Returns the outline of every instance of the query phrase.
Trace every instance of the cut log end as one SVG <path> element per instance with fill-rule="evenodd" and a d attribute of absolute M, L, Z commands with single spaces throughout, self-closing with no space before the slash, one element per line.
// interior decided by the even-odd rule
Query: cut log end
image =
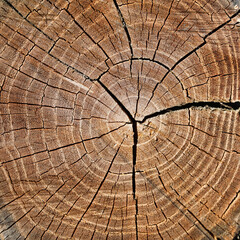
<path fill-rule="evenodd" d="M 93 239 L 97 240 L 104 239 L 194 239 L 239 240 L 240 218 L 240 62 L 239 28 L 240 6 L 239 1 L 171 0 L 156 1 L 146 0 L 79 1 L 71 0 L 21 1 L 1 0 L 0 6 L 0 143 L 0 239 Z"/>

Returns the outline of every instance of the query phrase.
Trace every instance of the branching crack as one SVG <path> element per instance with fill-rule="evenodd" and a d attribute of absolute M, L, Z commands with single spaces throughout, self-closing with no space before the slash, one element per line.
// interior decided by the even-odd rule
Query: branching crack
<path fill-rule="evenodd" d="M 27 17 L 24 17 L 21 12 L 18 11 L 8 0 L 4 0 L 5 3 L 11 8 L 21 17 L 26 20 L 26 21 L 40 32 L 46 37 L 50 40 L 53 41 L 55 41 L 50 37 L 44 32 L 40 29 L 34 24 L 27 19 Z"/>
<path fill-rule="evenodd" d="M 162 83 L 167 76 L 183 61 L 187 58 L 194 53 L 195 53 L 201 48 L 205 45 L 207 44 L 207 38 L 222 28 L 230 22 L 232 21 L 232 19 L 236 17 L 240 12 L 240 10 L 239 9 L 236 13 L 229 17 L 229 20 L 228 20 L 217 27 L 211 31 L 203 37 L 203 42 L 196 47 L 181 58 L 170 68 L 169 69 L 163 77 L 160 82 L 158 82 L 155 86 L 153 91 L 152 92 L 152 96 L 151 96 L 149 101 L 146 107 L 144 108 L 146 108 L 152 99 L 154 95 L 155 91 L 160 83 Z M 154 61 L 154 58 L 153 59 Z"/>
<path fill-rule="evenodd" d="M 74 143 L 52 149 L 47 149 L 39 153 L 47 151 L 48 153 L 81 143 L 101 138 L 106 135 L 111 133 L 121 128 L 127 124 L 132 124 L 133 137 L 132 154 L 132 195 L 135 202 L 135 215 L 136 235 L 136 239 L 138 239 L 138 199 L 136 196 L 136 173 L 139 173 L 144 176 L 141 172 L 136 170 L 138 137 L 138 131 L 137 124 L 142 124 L 149 119 L 172 112 L 193 108 L 206 108 L 230 110 L 240 110 L 240 102 L 222 102 L 204 101 L 188 103 L 163 109 L 145 116 L 142 120 L 135 120 L 140 97 L 139 76 L 138 77 L 138 95 L 135 114 L 133 116 L 130 112 L 112 91 L 100 80 L 103 75 L 109 71 L 110 67 L 104 72 L 96 79 L 92 79 L 80 71 L 56 58 L 50 53 L 56 43 L 56 40 L 48 52 L 48 54 L 59 62 L 81 74 L 86 80 L 90 80 L 92 82 L 96 81 L 116 103 L 127 116 L 130 121 L 121 126 L 101 135 L 87 139 L 83 139 L 79 142 Z M 137 60 L 148 61 L 153 62 L 165 68 L 165 74 L 161 80 L 155 86 L 145 109 L 152 99 L 157 88 L 171 72 L 176 78 L 184 91 L 185 90 L 182 83 L 172 71 L 182 62 L 206 44 L 207 44 L 207 38 L 225 26 L 235 17 L 240 13 L 240 10 L 228 18 L 229 20 L 218 26 L 203 37 L 203 42 L 182 57 L 171 67 L 169 67 L 154 59 L 159 48 L 161 39 L 158 40 L 157 46 L 152 59 L 148 58 L 133 58 L 133 50 L 131 37 L 126 23 L 117 1 L 118 0 L 112 0 L 116 8 L 128 41 L 130 51 L 131 55 L 130 59 L 113 64 L 113 66 L 130 60 L 130 72 L 132 72 L 132 61 Z M 161 193 L 166 198 L 187 217 L 189 221 L 193 221 L 184 213 L 187 212 L 201 225 L 197 228 L 202 228 L 207 237 L 211 236 L 215 239 L 218 239 L 196 216 L 179 201 L 177 200 L 179 204 L 177 204 L 170 199 L 166 194 L 168 192 L 161 177 L 161 175 L 157 167 L 156 168 L 159 179 L 162 184 L 165 191 Z M 110 172 L 111 174 L 111 168 L 115 159 L 119 153 L 121 147 L 125 139 L 123 139 L 111 161 L 105 174 L 88 205 L 76 225 L 71 236 L 73 237 L 80 223 L 91 207 L 103 185 Z M 82 30 L 93 43 L 96 44 L 105 55 L 107 59 L 110 59 L 108 55 L 100 44 L 93 39 L 85 30 L 69 11 L 68 8 L 64 10 L 73 20 L 76 25 Z M 4 0 L 15 12 L 50 40 L 53 41 L 48 35 L 32 23 L 17 10 L 8 0 Z M 47 200 L 44 206 L 38 215 L 43 211 L 46 206 L 48 201 L 63 187 L 66 182 L 63 183 Z M 174 0 L 172 2 L 167 15 L 159 32 L 158 35 L 164 26 L 169 16 Z M 229 205 L 223 214 L 228 210 L 230 206 L 236 199 L 239 193 L 239 190 L 238 192 Z M 114 206 L 114 200 L 107 226 L 105 231 L 107 230 Z M 67 194 L 61 201 L 83 180 L 81 179 Z M 23 217 L 29 213 L 34 207 L 33 207 L 20 218 L 16 222 L 20 221 Z M 43 236 L 53 221 L 54 215 L 47 228 L 42 235 Z M 24 195 L 24 194 L 4 205 L 4 207 Z M 21 158 L 16 158 L 13 160 L 2 162 L 5 163 L 16 160 L 22 159 L 22 155 Z M 103 13 L 103 15 L 113 31 L 113 28 Z M 163 239 L 157 226 L 156 227 L 160 238 Z M 71 164 L 74 164 L 87 154 L 87 151 L 82 157 Z M 1 232 L 3 232 L 7 230 L 15 224 L 14 223 L 9 227 Z M 78 200 L 78 198 L 69 210 L 70 211 L 73 206 Z M 31 156 L 37 152 L 23 157 Z M 34 228 L 27 234 L 29 235 Z M 153 186 L 154 184 L 148 180 Z M 180 204 L 183 209 L 178 206 Z M 167 220 L 167 218 L 164 213 L 163 214 Z M 94 98 L 93 96 L 89 95 L 90 97 Z M 28 105 L 34 105 L 29 103 L 28 103 Z M 92 118 L 98 118 L 93 116 L 92 116 Z M 92 236 L 93 237 L 95 230 Z"/>
<path fill-rule="evenodd" d="M 112 98 L 118 105 L 122 110 L 128 117 L 132 125 L 133 129 L 133 137 L 132 156 L 133 160 L 132 171 L 132 187 L 133 197 L 135 201 L 137 201 L 136 197 L 136 178 L 135 174 L 136 172 L 135 165 L 136 167 L 137 153 L 138 134 L 137 126 L 137 122 L 134 118 L 129 111 L 122 103 L 117 97 L 117 96 L 112 93 L 111 90 L 108 89 L 107 86 L 98 79 L 97 80 L 97 81 L 103 88 Z M 137 202 L 136 203 L 136 210 L 137 208 Z"/>
<path fill-rule="evenodd" d="M 164 20 L 164 21 L 160 29 L 157 34 L 157 38 L 159 38 L 159 35 L 163 28 L 170 14 L 174 0 L 171 2 L 171 3 L 170 7 L 168 11 L 168 13 L 165 19 Z M 155 59 L 156 55 L 157 52 L 161 41 L 161 38 L 160 38 L 157 44 L 157 46 L 153 56 L 153 61 Z"/>
<path fill-rule="evenodd" d="M 138 202 L 136 196 L 136 169 L 137 153 L 138 133 L 137 126 L 137 122 L 130 112 L 129 111 L 117 97 L 117 96 L 113 94 L 111 90 L 102 82 L 100 81 L 101 75 L 96 81 L 100 84 L 103 89 L 107 92 L 118 105 L 122 110 L 128 117 L 132 125 L 133 129 L 133 137 L 132 156 L 132 190 L 133 198 L 135 202 L 135 206 L 136 212 L 135 217 L 136 235 L 136 239 L 138 239 L 138 214 Z"/>

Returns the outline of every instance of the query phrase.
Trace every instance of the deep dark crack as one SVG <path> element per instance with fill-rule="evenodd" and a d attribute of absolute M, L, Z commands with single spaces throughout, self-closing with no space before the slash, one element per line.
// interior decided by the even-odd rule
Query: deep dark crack
<path fill-rule="evenodd" d="M 140 121 L 137 122 L 142 123 L 143 123 L 148 119 L 158 116 L 163 115 L 170 112 L 178 111 L 195 107 L 196 108 L 205 108 L 207 107 L 215 109 L 227 109 L 236 110 L 240 109 L 240 103 L 239 101 L 235 102 L 207 102 L 201 101 L 199 102 L 194 102 L 181 105 L 177 106 L 175 106 L 160 110 L 160 111 L 153 113 L 150 114 L 146 116 Z"/>
<path fill-rule="evenodd" d="M 157 38 L 159 38 L 159 35 L 165 25 L 166 22 L 171 12 L 172 7 L 174 2 L 174 0 L 172 0 L 171 4 L 170 5 L 170 9 L 169 7 L 168 13 L 165 19 L 164 20 L 164 21 L 160 29 L 157 34 Z M 158 41 L 157 46 L 152 59 L 154 60 L 156 56 L 157 51 L 158 51 L 161 40 L 161 37 Z"/>
<path fill-rule="evenodd" d="M 130 72 L 133 72 L 131 71 L 132 67 L 133 51 L 133 50 L 131 38 L 129 31 L 127 27 L 127 25 L 124 18 L 119 6 L 117 2 L 117 0 L 113 0 L 115 6 L 117 10 L 119 16 L 122 23 L 122 25 L 127 37 L 130 51 L 131 55 L 130 60 Z"/>
<path fill-rule="evenodd" d="M 209 101 L 203 102 L 205 101 L 195 102 L 189 103 L 178 106 L 174 106 L 169 108 L 163 109 L 154 113 L 147 115 L 140 121 L 136 120 L 134 115 L 133 117 L 130 112 L 118 98 L 104 83 L 100 81 L 100 77 L 96 81 L 100 84 L 102 88 L 106 91 L 122 110 L 128 117 L 133 128 L 133 135 L 132 158 L 132 189 L 133 199 L 135 202 L 135 208 L 136 212 L 135 216 L 136 234 L 136 239 L 138 239 L 138 229 L 137 225 L 138 219 L 138 203 L 136 195 L 136 172 L 137 154 L 138 134 L 137 123 L 143 124 L 146 120 L 151 118 L 169 113 L 186 109 L 194 108 L 210 108 L 214 109 L 233 110 L 240 110 L 240 102 L 213 102 Z M 200 224 L 209 235 L 214 236 L 206 227 Z M 166 189 L 164 185 L 160 176 L 160 172 L 158 172 L 160 180 L 163 186 L 166 191 Z"/>
<path fill-rule="evenodd" d="M 131 42 L 131 38 L 129 32 L 124 18 L 121 11 L 119 6 L 116 0 L 113 0 L 115 6 L 119 15 L 120 19 L 122 23 L 122 25 L 126 34 L 128 40 L 130 52 L 131 52 L 131 59 L 133 56 L 133 50 Z"/>
<path fill-rule="evenodd" d="M 229 17 L 229 20 L 228 20 L 217 27 L 211 31 L 203 37 L 203 42 L 186 54 L 182 57 L 170 68 L 168 70 L 161 80 L 155 86 L 153 92 L 152 90 L 152 95 L 149 100 L 146 107 L 144 108 L 146 108 L 152 99 L 154 95 L 155 91 L 160 83 L 162 83 L 164 80 L 177 66 L 191 55 L 201 48 L 205 45 L 207 44 L 207 38 L 216 32 L 221 29 L 225 26 L 232 21 L 232 19 L 236 17 L 240 12 L 240 10 L 239 9 L 236 13 Z M 153 59 L 154 61 L 154 56 Z"/>
<path fill-rule="evenodd" d="M 240 240 L 240 230 L 233 239 L 234 240 Z"/>
<path fill-rule="evenodd" d="M 132 180 L 133 194 L 133 198 L 136 199 L 136 195 L 135 197 L 136 191 L 136 179 L 135 175 L 136 169 L 135 169 L 137 157 L 137 150 L 138 136 L 137 123 L 134 119 L 134 122 L 132 122 L 133 128 L 133 145 L 132 149 L 133 159 L 132 176 Z"/>
<path fill-rule="evenodd" d="M 138 239 L 138 199 L 136 195 L 136 173 L 140 173 L 142 177 L 147 178 L 143 173 L 136 168 L 137 160 L 138 135 L 139 135 L 137 124 L 142 124 L 149 119 L 169 113 L 194 108 L 214 109 L 229 110 L 233 111 L 240 110 L 240 102 L 223 102 L 205 101 L 193 102 L 167 108 L 158 111 L 144 116 L 142 120 L 136 120 L 137 111 L 140 98 L 139 75 L 138 76 L 138 96 L 136 104 L 136 109 L 133 116 L 128 109 L 108 87 L 100 80 L 103 75 L 109 71 L 109 65 L 107 70 L 100 75 L 97 79 L 92 79 L 83 73 L 52 55 L 51 52 L 58 40 L 55 41 L 50 37 L 46 33 L 33 23 L 13 6 L 10 1 L 4 0 L 4 2 L 22 18 L 46 37 L 50 40 L 54 42 L 51 48 L 47 51 L 41 48 L 46 53 L 62 64 L 78 72 L 85 80 L 96 81 L 104 90 L 116 103 L 125 114 L 126 114 L 130 121 L 101 135 L 86 139 L 81 139 L 81 141 L 50 149 L 47 148 L 42 151 L 36 152 L 1 163 L 4 164 L 24 158 L 33 156 L 38 153 L 48 153 L 82 143 L 84 145 L 85 142 L 100 138 L 117 130 L 128 124 L 132 124 L 133 137 L 132 152 L 132 194 L 135 205 L 135 215 L 136 239 Z M 125 20 L 120 8 L 123 5 L 118 5 L 117 0 L 112 0 L 115 6 L 121 21 L 123 29 L 126 35 L 128 42 L 131 55 L 130 59 L 113 64 L 113 66 L 130 60 L 130 72 L 132 75 L 132 61 L 137 60 L 154 62 L 166 69 L 166 73 L 162 78 L 155 86 L 147 104 L 146 108 L 152 99 L 157 88 L 171 72 L 175 76 L 182 88 L 182 90 L 185 90 L 179 78 L 172 72 L 177 66 L 191 55 L 207 44 L 207 38 L 231 22 L 231 20 L 239 14 L 240 10 L 231 16 L 230 15 L 228 20 L 206 34 L 202 39 L 203 41 L 197 46 L 178 60 L 171 68 L 154 59 L 159 48 L 161 39 L 158 40 L 156 49 L 152 59 L 148 58 L 135 58 L 133 55 L 133 49 L 131 37 Z M 219 239 L 199 220 L 195 214 L 191 211 L 182 203 L 178 200 L 174 203 L 166 193 L 168 192 L 161 177 L 161 173 L 156 166 L 159 180 L 162 184 L 164 190 L 162 194 L 167 199 L 185 216 L 192 222 L 198 221 L 199 225 L 198 228 L 204 233 L 206 237 L 210 236 L 215 239 Z M 96 189 L 88 205 L 76 225 L 71 236 L 73 237 L 80 223 L 90 208 L 91 207 L 109 174 L 114 161 L 117 156 L 124 141 L 123 139 L 111 160 L 105 174 Z M 99 49 L 105 54 L 107 60 L 111 60 L 104 48 L 97 42 L 91 36 L 80 24 L 69 11 L 68 8 L 64 10 L 72 19 L 74 22 Z M 62 188 L 63 188 L 66 182 L 64 182 L 46 201 L 45 205 L 37 215 L 41 213 L 47 205 L 47 202 Z M 167 15 L 158 33 L 159 34 L 164 26 L 169 16 L 174 0 L 173 0 L 170 7 Z M 33 207 L 15 222 L 1 232 L 6 231 L 19 221 L 35 207 Z M 49 225 L 42 234 L 42 238 L 50 227 L 55 216 L 53 215 Z M 240 192 L 238 192 L 229 205 L 223 214 L 228 210 L 230 206 L 235 200 Z M 24 194 L 5 204 L 1 209 L 24 195 Z M 62 220 L 68 213 L 79 198 L 77 198 L 67 213 L 63 215 Z M 63 199 L 83 180 L 81 179 L 67 194 Z M 107 226 L 108 227 L 114 206 L 114 201 L 113 204 Z M 240 233 L 238 233 L 233 240 L 240 239 Z M 113 29 L 110 23 L 103 13 L 102 14 L 110 26 Z M 84 155 L 76 161 L 71 164 L 74 164 L 87 154 L 87 150 Z M 39 104 L 28 103 L 26 104 L 32 106 L 37 106 Z M 163 239 L 159 231 L 157 226 L 158 233 L 161 239 Z M 157 188 L 148 178 L 147 180 L 156 188 Z M 26 56 L 28 55 L 33 48 L 33 46 Z M 42 103 L 38 106 L 45 106 Z M 183 22 L 184 18 L 179 24 L 178 26 Z M 94 96 L 87 95 L 90 97 L 94 98 Z M 106 106 L 108 105 L 98 101 Z M 172 188 L 177 194 L 178 194 L 176 190 Z M 155 201 L 156 208 L 158 206 Z M 163 215 L 167 218 L 163 211 Z M 57 229 L 61 226 L 61 222 Z M 25 104 L 27 103 L 17 103 L 20 104 Z M 190 217 L 185 212 L 189 213 Z M 29 235 L 34 228 L 27 235 Z M 92 236 L 94 236 L 95 230 Z"/>
<path fill-rule="evenodd" d="M 132 186 L 133 198 L 136 199 L 135 192 L 136 194 L 136 178 L 135 174 L 136 172 L 135 165 L 136 167 L 137 153 L 138 134 L 137 126 L 137 122 L 129 111 L 122 103 L 117 97 L 117 96 L 113 94 L 111 90 L 107 88 L 108 87 L 99 80 L 96 81 L 102 86 L 102 87 L 112 98 L 118 105 L 122 110 L 128 117 L 132 125 L 133 129 L 133 137 L 132 156 L 133 160 L 132 173 Z"/>
<path fill-rule="evenodd" d="M 116 95 L 113 94 L 100 80 L 97 80 L 98 82 L 102 87 L 112 98 L 118 105 L 122 110 L 128 117 L 132 124 L 135 121 L 133 117 L 129 111 L 116 96 Z"/>

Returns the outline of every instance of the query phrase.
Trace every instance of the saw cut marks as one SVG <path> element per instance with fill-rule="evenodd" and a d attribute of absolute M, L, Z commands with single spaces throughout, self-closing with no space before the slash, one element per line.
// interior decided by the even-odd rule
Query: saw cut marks
<path fill-rule="evenodd" d="M 150 239 L 173 240 L 200 239 L 227 240 L 238 239 L 240 224 L 240 90 L 239 1 L 218 0 L 214 1 L 199 0 L 195 1 L 115 0 L 104 1 L 66 0 L 23 1 L 1 0 L 0 5 L 0 210 L 0 237 L 5 240 L 64 239 Z"/>

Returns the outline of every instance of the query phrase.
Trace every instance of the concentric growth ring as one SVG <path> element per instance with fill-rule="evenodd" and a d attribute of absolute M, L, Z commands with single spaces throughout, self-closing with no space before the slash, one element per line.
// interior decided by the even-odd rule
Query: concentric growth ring
<path fill-rule="evenodd" d="M 65 0 L 33 1 L 27 0 L 19 1 L 1 0 L 0 5 L 0 57 L 1 61 L 0 74 L 0 231 L 1 239 L 143 239 L 214 239 L 229 240 L 236 239 L 240 228 L 239 218 L 240 160 L 240 92 L 239 1 L 214 1 L 196 0 L 151 1 L 99 0 L 89 1 Z"/>

